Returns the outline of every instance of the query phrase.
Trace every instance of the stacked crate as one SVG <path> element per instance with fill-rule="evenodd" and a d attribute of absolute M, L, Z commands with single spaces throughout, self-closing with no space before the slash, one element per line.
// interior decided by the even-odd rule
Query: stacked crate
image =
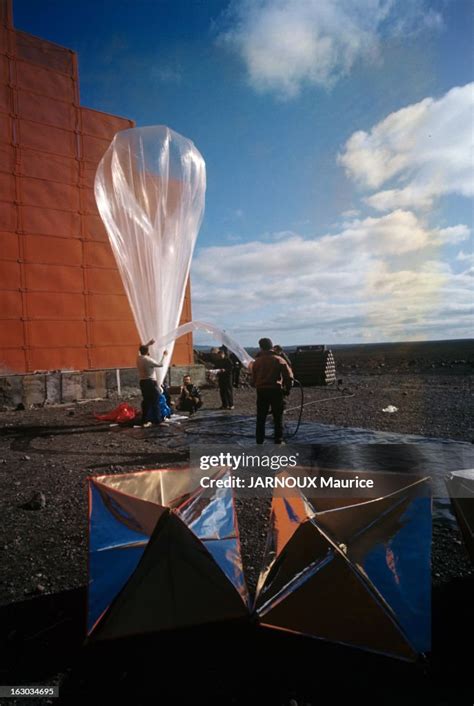
<path fill-rule="evenodd" d="M 297 347 L 296 352 L 290 356 L 295 377 L 303 386 L 326 386 L 336 383 L 336 370 L 334 357 L 332 351 L 323 345 L 313 345 L 311 346 L 301 346 Z"/>

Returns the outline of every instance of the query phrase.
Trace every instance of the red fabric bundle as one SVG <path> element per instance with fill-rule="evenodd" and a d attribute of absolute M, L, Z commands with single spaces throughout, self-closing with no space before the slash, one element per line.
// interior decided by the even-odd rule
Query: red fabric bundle
<path fill-rule="evenodd" d="M 127 403 L 122 403 L 117 407 L 108 413 L 104 414 L 94 414 L 95 418 L 100 421 L 107 421 L 119 423 L 127 422 L 132 420 L 136 418 L 139 413 L 139 411 Z"/>

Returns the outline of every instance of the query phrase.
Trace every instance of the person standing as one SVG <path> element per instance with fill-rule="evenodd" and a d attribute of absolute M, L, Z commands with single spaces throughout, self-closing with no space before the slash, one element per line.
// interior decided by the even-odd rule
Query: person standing
<path fill-rule="evenodd" d="M 260 351 L 252 365 L 251 371 L 253 383 L 257 392 L 256 444 L 263 444 L 265 437 L 265 424 L 269 410 L 271 410 L 274 423 L 274 444 L 281 444 L 283 440 L 283 422 L 284 400 L 285 395 L 289 393 L 294 378 L 291 368 L 284 359 L 273 351 L 273 345 L 271 339 L 263 338 L 259 340 Z"/>
<path fill-rule="evenodd" d="M 289 358 L 280 345 L 275 344 L 273 347 L 273 351 L 279 356 L 285 360 L 291 370 L 292 368 L 292 364 Z"/>
<path fill-rule="evenodd" d="M 139 382 L 142 395 L 142 422 L 143 426 L 147 427 L 153 424 L 159 424 L 162 420 L 159 401 L 161 391 L 158 385 L 156 377 L 156 368 L 163 367 L 163 361 L 168 352 L 164 350 L 162 358 L 159 363 L 149 355 L 149 346 L 153 345 L 155 339 L 151 339 L 147 344 L 140 345 L 137 360 L 137 366 L 139 377 Z"/>
<path fill-rule="evenodd" d="M 224 350 L 220 349 L 218 356 L 219 355 L 216 365 L 219 389 L 221 400 L 221 405 L 220 409 L 234 409 L 233 399 L 232 376 L 233 367 L 231 361 Z"/>
<path fill-rule="evenodd" d="M 242 364 L 238 357 L 232 352 L 229 357 L 233 366 L 232 371 L 232 384 L 234 388 L 239 388 L 240 377 L 241 367 L 242 369 Z"/>

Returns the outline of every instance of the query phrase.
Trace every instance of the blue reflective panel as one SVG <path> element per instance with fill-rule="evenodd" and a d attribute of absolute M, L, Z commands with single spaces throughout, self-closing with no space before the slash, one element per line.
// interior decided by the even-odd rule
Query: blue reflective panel
<path fill-rule="evenodd" d="M 89 632 L 97 620 L 126 583 L 135 569 L 143 554 L 146 545 L 124 548 L 115 548 L 92 552 L 89 558 L 89 585 L 88 618 L 87 623 Z"/>
<path fill-rule="evenodd" d="M 200 515 L 188 525 L 197 537 L 201 539 L 210 538 L 222 538 L 235 536 L 233 496 L 232 488 L 221 488 L 216 491 L 215 497 L 211 499 L 208 505 L 202 510 Z"/>
<path fill-rule="evenodd" d="M 431 568 L 430 564 L 431 552 L 431 500 L 425 496 L 413 500 L 401 519 L 401 526 L 390 542 L 376 544 L 363 559 L 362 565 L 369 578 L 393 610 L 399 623 L 414 648 L 421 652 L 429 651 L 431 644 Z"/>
<path fill-rule="evenodd" d="M 243 572 L 239 545 L 237 538 L 222 540 L 211 540 L 204 543 L 206 548 L 212 556 L 218 565 L 238 591 L 246 604 L 248 604 L 248 595 Z"/>
<path fill-rule="evenodd" d="M 124 545 L 150 539 L 148 535 L 132 529 L 122 522 L 117 517 L 113 515 L 105 504 L 101 494 L 94 483 L 90 483 L 91 493 L 91 505 L 92 503 L 90 522 L 90 551 L 92 552 L 99 549 Z M 117 513 L 124 514 L 123 509 L 119 509 Z M 130 518 L 133 524 L 133 518 Z"/>

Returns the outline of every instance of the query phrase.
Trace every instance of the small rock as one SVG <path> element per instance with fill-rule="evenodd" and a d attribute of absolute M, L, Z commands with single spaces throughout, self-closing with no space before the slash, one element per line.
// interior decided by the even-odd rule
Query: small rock
<path fill-rule="evenodd" d="M 38 510 L 43 509 L 46 505 L 46 498 L 44 494 L 40 491 L 35 491 L 29 501 L 27 501 L 21 508 L 28 510 Z"/>
<path fill-rule="evenodd" d="M 391 414 L 395 413 L 399 410 L 398 409 L 396 406 L 392 405 L 388 405 L 387 407 L 382 409 L 382 413 L 383 412 Z"/>
<path fill-rule="evenodd" d="M 27 455 L 24 455 L 22 458 L 22 460 L 28 461 L 31 460 L 31 457 Z"/>
<path fill-rule="evenodd" d="M 45 586 L 41 584 L 37 584 L 35 588 L 35 592 L 39 593 L 43 593 L 46 591 L 46 587 Z"/>

